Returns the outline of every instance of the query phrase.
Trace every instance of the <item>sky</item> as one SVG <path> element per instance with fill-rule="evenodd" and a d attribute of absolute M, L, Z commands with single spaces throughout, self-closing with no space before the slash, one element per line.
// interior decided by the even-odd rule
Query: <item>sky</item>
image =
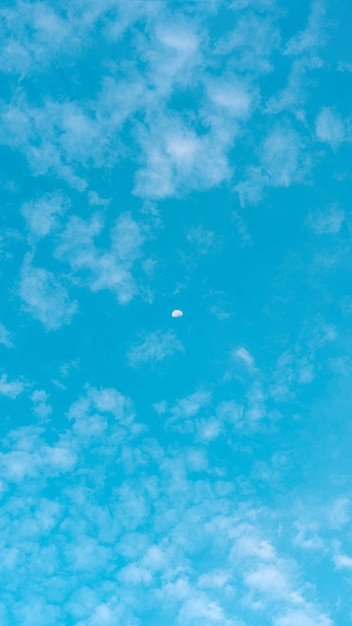
<path fill-rule="evenodd" d="M 352 623 L 352 496 L 351 477 L 352 351 L 351 234 L 352 53 L 349 0 L 46 0 L 3 0 L 0 9 L 1 302 L 0 315 L 0 589 L 1 626 L 348 626 Z M 172 318 L 172 309 L 182 309 L 184 317 Z"/>

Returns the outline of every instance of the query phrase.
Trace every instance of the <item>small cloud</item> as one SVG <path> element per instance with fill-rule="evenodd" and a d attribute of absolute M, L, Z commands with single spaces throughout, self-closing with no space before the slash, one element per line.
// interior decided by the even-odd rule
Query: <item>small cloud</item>
<path fill-rule="evenodd" d="M 165 425 L 166 429 L 176 430 L 182 433 L 189 433 L 197 431 L 198 439 L 202 441 L 209 441 L 217 437 L 220 432 L 221 426 L 216 419 L 208 418 L 209 408 L 211 397 L 211 393 L 206 391 L 201 390 L 179 400 L 170 410 L 171 417 L 165 421 Z"/>
<path fill-rule="evenodd" d="M 164 400 L 161 401 L 153 404 L 153 407 L 156 412 L 158 415 L 162 415 L 166 413 L 167 409 L 167 402 Z"/>
<path fill-rule="evenodd" d="M 120 303 L 124 304 L 130 301 L 138 291 L 137 286 L 131 271 L 133 265 L 141 255 L 141 248 L 144 238 L 140 227 L 129 213 L 124 213 L 119 216 L 110 232 L 111 246 L 107 250 L 100 248 L 96 245 L 95 240 L 103 231 L 103 223 L 100 215 L 94 215 L 91 219 L 86 221 L 74 215 L 70 218 L 64 231 L 61 235 L 59 244 L 54 252 L 56 257 L 69 263 L 73 271 L 79 275 L 88 285 L 91 291 L 95 292 L 103 290 L 110 290 L 116 295 Z"/>
<path fill-rule="evenodd" d="M 89 204 L 93 206 L 104 206 L 110 204 L 111 200 L 111 198 L 102 198 L 97 192 L 93 191 L 88 191 L 88 196 Z"/>
<path fill-rule="evenodd" d="M 228 151 L 231 145 L 234 131 L 221 120 L 224 128 L 219 130 L 214 126 L 211 130 L 197 134 L 191 126 L 187 126 L 181 118 L 175 117 L 166 117 L 159 119 L 160 115 L 148 129 L 141 131 L 139 140 L 144 154 L 145 165 L 136 175 L 135 194 L 145 197 L 157 199 L 182 194 L 187 190 L 202 189 L 208 189 L 217 186 L 229 177 L 231 170 L 228 160 Z"/>
<path fill-rule="evenodd" d="M 26 220 L 28 228 L 32 235 L 38 238 L 47 236 L 58 224 L 58 219 L 66 209 L 69 201 L 59 194 L 47 194 L 36 200 L 24 204 L 21 211 Z"/>
<path fill-rule="evenodd" d="M 292 37 L 288 43 L 285 53 L 294 56 L 310 54 L 316 56 L 315 52 L 318 47 L 322 45 L 324 41 L 323 30 L 325 23 L 325 12 L 324 3 L 316 1 L 313 1 L 312 3 L 307 25 L 305 29 Z"/>
<path fill-rule="evenodd" d="M 193 417 L 198 414 L 200 410 L 204 407 L 208 405 L 211 399 L 211 393 L 204 391 L 198 391 L 178 401 L 176 405 L 172 409 L 172 413 L 173 419 L 180 419 L 184 418 Z"/>
<path fill-rule="evenodd" d="M 47 331 L 59 329 L 62 326 L 70 323 L 73 316 L 77 309 L 76 303 L 70 301 L 67 291 L 59 281 L 55 278 L 53 274 L 43 269 L 34 267 L 27 258 L 22 269 L 21 279 L 19 289 L 19 295 L 23 302 L 23 308 L 35 318 L 42 323 Z"/>
<path fill-rule="evenodd" d="M 135 345 L 128 351 L 127 358 L 130 365 L 137 366 L 140 364 L 149 362 L 153 363 L 162 361 L 166 358 L 171 356 L 177 352 L 183 352 L 184 348 L 180 341 L 177 338 L 174 332 L 167 332 L 155 331 L 157 332 L 150 333 L 142 342 Z"/>
<path fill-rule="evenodd" d="M 47 393 L 43 390 L 37 390 L 32 393 L 31 398 L 33 405 L 33 411 L 37 417 L 43 419 L 47 417 L 52 411 L 52 407 L 46 403 L 49 397 Z"/>
<path fill-rule="evenodd" d="M 351 517 L 350 512 L 350 508 L 351 510 L 349 499 L 345 497 L 340 497 L 335 500 L 333 504 L 330 508 L 328 518 L 330 527 L 336 529 L 340 529 L 344 526 L 349 522 Z"/>
<path fill-rule="evenodd" d="M 10 334 L 9 332 L 4 325 L 0 322 L 0 344 L 4 344 L 7 348 L 11 348 L 14 347 L 14 346 L 10 338 Z"/>
<path fill-rule="evenodd" d="M 187 239 L 193 247 L 195 251 L 201 254 L 207 254 L 211 249 L 214 245 L 215 238 L 214 237 L 214 233 L 205 229 L 202 225 L 195 227 L 191 228 L 187 235 Z"/>
<path fill-rule="evenodd" d="M 337 569 L 352 569 L 352 557 L 350 557 L 344 554 L 338 554 L 334 556 L 334 562 Z"/>
<path fill-rule="evenodd" d="M 269 178 L 269 184 L 278 187 L 287 187 L 296 179 L 300 164 L 300 141 L 298 135 L 291 129 L 282 127 L 278 127 L 269 133 L 263 145 L 263 163 L 265 171 Z"/>
<path fill-rule="evenodd" d="M 252 369 L 255 365 L 254 359 L 248 351 L 243 347 L 241 347 L 234 352 L 234 356 L 241 360 L 246 364 L 248 368 Z"/>
<path fill-rule="evenodd" d="M 317 611 L 309 606 L 305 609 L 289 609 L 286 614 L 275 619 L 274 626 L 333 626 L 332 622 L 328 616 L 324 614 L 317 614 Z"/>
<path fill-rule="evenodd" d="M 251 109 L 252 99 L 245 85 L 238 82 L 213 81 L 208 83 L 208 95 L 211 101 L 220 108 L 228 115 L 235 118 L 247 118 Z"/>
<path fill-rule="evenodd" d="M 14 399 L 23 392 L 25 388 L 25 384 L 21 381 L 17 380 L 16 381 L 8 382 L 7 375 L 3 374 L 0 378 L 0 394 L 10 398 Z"/>
<path fill-rule="evenodd" d="M 341 117 L 330 108 L 325 106 L 319 113 L 316 119 L 315 127 L 317 138 L 322 142 L 329 143 L 334 149 L 345 140 L 345 127 Z"/>
<path fill-rule="evenodd" d="M 332 206 L 325 210 L 312 212 L 308 218 L 307 223 L 316 233 L 320 235 L 327 234 L 337 234 L 340 230 L 345 217 L 344 211 L 336 206 Z"/>
<path fill-rule="evenodd" d="M 220 434 L 222 430 L 222 425 L 220 421 L 214 418 L 199 420 L 199 423 L 197 424 L 198 430 L 198 438 L 202 441 L 211 441 L 217 438 Z"/>
<path fill-rule="evenodd" d="M 260 201 L 265 187 L 288 187 L 302 179 L 303 174 L 307 167 L 308 161 L 302 157 L 302 149 L 301 140 L 298 134 L 290 128 L 283 125 L 279 125 L 268 133 L 260 148 L 260 164 L 247 167 L 246 177 L 235 186 L 235 190 L 238 192 L 241 206 L 248 204 L 254 204 Z"/>
<path fill-rule="evenodd" d="M 285 572 L 277 566 L 273 564 L 274 565 L 263 565 L 252 571 L 248 572 L 245 576 L 245 581 L 248 586 L 254 590 L 264 594 L 268 594 L 273 598 L 288 594 L 289 588 L 289 584 Z"/>

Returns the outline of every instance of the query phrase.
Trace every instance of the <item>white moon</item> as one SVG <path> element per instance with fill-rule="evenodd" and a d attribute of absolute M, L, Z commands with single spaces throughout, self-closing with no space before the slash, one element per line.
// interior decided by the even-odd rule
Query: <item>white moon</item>
<path fill-rule="evenodd" d="M 180 310 L 177 309 L 173 311 L 171 315 L 175 318 L 183 316 L 183 312 Z"/>

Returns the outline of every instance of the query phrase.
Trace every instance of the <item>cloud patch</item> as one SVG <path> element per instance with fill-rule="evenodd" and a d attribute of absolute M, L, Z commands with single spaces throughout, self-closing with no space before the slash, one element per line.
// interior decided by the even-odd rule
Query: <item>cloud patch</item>
<path fill-rule="evenodd" d="M 18 293 L 23 303 L 23 309 L 27 312 L 35 319 L 42 323 L 46 331 L 57 330 L 62 326 L 70 323 L 73 316 L 77 310 L 77 302 L 72 302 L 66 289 L 52 273 L 44 269 L 32 265 L 31 259 L 27 256 L 22 268 L 21 276 Z"/>
<path fill-rule="evenodd" d="M 129 364 L 135 367 L 147 363 L 153 364 L 161 362 L 179 352 L 184 352 L 184 347 L 173 331 L 155 331 L 142 338 L 140 342 L 135 343 L 127 352 L 127 359 Z"/>

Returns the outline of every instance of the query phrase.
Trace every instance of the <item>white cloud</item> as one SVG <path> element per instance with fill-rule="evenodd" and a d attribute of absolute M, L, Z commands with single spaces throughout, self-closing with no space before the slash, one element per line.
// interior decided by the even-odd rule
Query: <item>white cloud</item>
<path fill-rule="evenodd" d="M 325 3 L 320 0 L 314 0 L 311 4 L 311 9 L 309 14 L 307 27 L 301 32 L 293 36 L 289 41 L 286 47 L 286 54 L 295 56 L 304 55 L 308 55 L 312 57 L 316 55 L 318 48 L 324 43 L 324 28 L 328 22 L 325 19 L 326 12 L 325 9 Z"/>
<path fill-rule="evenodd" d="M 23 302 L 23 308 L 35 318 L 42 323 L 47 331 L 55 330 L 64 325 L 69 324 L 77 309 L 77 304 L 70 301 L 69 296 L 65 288 L 55 277 L 52 273 L 44 269 L 33 266 L 29 257 L 27 257 L 22 267 L 21 278 L 19 288 L 19 295 Z"/>
<path fill-rule="evenodd" d="M 208 95 L 211 101 L 219 107 L 220 111 L 223 109 L 223 113 L 227 114 L 231 117 L 238 118 L 247 118 L 250 114 L 252 102 L 252 98 L 248 90 L 245 85 L 238 81 L 226 82 L 223 80 L 213 80 L 208 82 Z"/>
<path fill-rule="evenodd" d="M 139 52 L 148 62 L 147 76 L 157 94 L 164 98 L 170 95 L 175 86 L 189 83 L 202 61 L 201 51 L 199 50 L 201 41 L 196 26 L 179 12 L 171 12 L 167 10 L 160 12 L 160 17 L 152 22 L 148 29 L 149 38 L 139 38 Z"/>
<path fill-rule="evenodd" d="M 197 420 L 197 424 L 198 436 L 199 440 L 205 442 L 211 441 L 217 438 L 221 434 L 222 430 L 222 425 L 221 421 L 213 418 L 204 419 Z"/>
<path fill-rule="evenodd" d="M 279 127 L 270 132 L 264 142 L 263 147 L 263 165 L 266 173 L 269 178 L 269 184 L 280 187 L 288 187 L 297 177 L 300 167 L 300 163 L 299 159 L 301 150 L 300 139 L 297 133 L 289 128 Z"/>
<path fill-rule="evenodd" d="M 9 382 L 6 374 L 2 374 L 0 378 L 0 394 L 8 397 L 14 399 L 24 391 L 25 387 L 25 383 L 19 380 Z"/>
<path fill-rule="evenodd" d="M 281 354 L 277 361 L 277 365 L 271 376 L 271 384 L 269 388 L 271 397 L 277 402 L 292 400 L 296 396 L 298 385 L 305 385 L 311 383 L 314 379 L 316 375 L 315 354 L 317 347 L 310 346 L 310 349 L 306 350 L 307 354 L 302 353 L 298 346 L 295 351 L 286 351 Z"/>
<path fill-rule="evenodd" d="M 2 473 L 5 479 L 12 482 L 19 482 L 41 476 L 41 484 L 46 480 L 48 476 L 54 476 L 64 472 L 71 471 L 76 463 L 76 455 L 69 445 L 46 445 L 41 436 L 41 431 L 30 427 L 17 430 L 17 432 L 11 433 L 12 447 L 9 451 L 0 455 L 0 461 L 2 468 Z"/>
<path fill-rule="evenodd" d="M 308 166 L 308 162 L 304 155 L 302 141 L 297 132 L 290 128 L 280 125 L 269 131 L 266 137 L 259 148 L 259 153 L 261 157 L 261 161 L 259 166 L 250 166 L 247 170 L 247 177 L 236 185 L 235 189 L 239 194 L 241 206 L 258 202 L 262 198 L 263 191 L 266 186 L 279 187 L 288 187 L 301 180 Z"/>
<path fill-rule="evenodd" d="M 254 590 L 274 597 L 276 596 L 281 597 L 289 594 L 289 585 L 285 573 L 275 566 L 269 565 L 258 567 L 258 569 L 248 572 L 245 576 L 245 581 L 248 586 Z"/>
<path fill-rule="evenodd" d="M 316 551 L 323 553 L 325 547 L 324 542 L 317 532 L 319 526 L 313 522 L 307 522 L 303 523 L 299 522 L 296 524 L 297 528 L 297 533 L 293 540 L 294 545 L 296 545 L 305 550 L 309 550 Z"/>
<path fill-rule="evenodd" d="M 233 28 L 224 36 L 219 38 L 215 50 L 223 58 L 224 55 L 231 55 L 231 65 L 241 71 L 250 71 L 251 75 L 266 74 L 272 71 L 274 67 L 273 54 L 280 49 L 280 33 L 274 18 L 268 11 L 263 12 L 245 11 L 240 12 L 239 10 L 254 4 L 252 0 L 237 0 L 231 3 L 231 8 L 236 9 L 236 17 Z M 262 6 L 269 10 L 273 8 L 273 4 L 264 0 L 263 1 L 254 3 Z"/>
<path fill-rule="evenodd" d="M 165 421 L 165 428 L 177 431 L 183 433 L 197 432 L 198 439 L 205 442 L 210 441 L 219 435 L 221 428 L 221 424 L 213 418 L 208 418 L 209 407 L 211 399 L 211 393 L 206 391 L 198 391 L 178 401 L 169 411 L 170 415 Z"/>
<path fill-rule="evenodd" d="M 151 333 L 130 348 L 127 354 L 127 358 L 130 365 L 135 366 L 148 362 L 152 364 L 163 361 L 164 359 L 173 355 L 178 352 L 183 352 L 184 348 L 182 344 L 177 338 L 176 334 L 172 331 L 168 331 L 164 332 L 160 331 L 156 331 Z"/>
<path fill-rule="evenodd" d="M 192 245 L 192 249 L 200 254 L 207 254 L 215 245 L 215 233 L 206 229 L 201 225 L 191 228 L 187 234 L 187 239 L 190 243 Z"/>
<path fill-rule="evenodd" d="M 59 243 L 55 250 L 56 257 L 69 263 L 72 269 L 88 286 L 92 291 L 110 290 L 115 294 L 121 304 L 129 302 L 138 292 L 138 287 L 131 272 L 133 264 L 141 255 L 141 248 L 144 238 L 140 227 L 129 213 L 123 213 L 116 221 L 110 232 L 111 245 L 108 249 L 98 248 L 95 243 L 97 236 L 103 232 L 103 221 L 98 214 L 86 221 L 74 216 L 70 218 L 65 229 L 60 236 Z"/>
<path fill-rule="evenodd" d="M 4 325 L 0 321 L 0 344 L 4 345 L 8 348 L 11 348 L 15 346 L 11 340 L 11 336 L 10 333 Z"/>
<path fill-rule="evenodd" d="M 240 404 L 233 400 L 226 401 L 221 401 L 216 409 L 216 415 L 221 423 L 227 422 L 233 426 L 241 425 L 243 422 L 243 408 Z"/>
<path fill-rule="evenodd" d="M 266 109 L 266 111 L 272 114 L 276 114 L 289 111 L 294 113 L 297 119 L 306 124 L 306 102 L 309 96 L 310 73 L 320 67 L 321 63 L 318 58 L 312 58 L 304 56 L 294 60 L 292 64 L 290 72 L 287 79 L 287 84 L 281 91 L 275 92 L 269 100 Z"/>
<path fill-rule="evenodd" d="M 334 562 L 337 569 L 352 569 L 352 557 L 339 553 L 341 554 L 336 554 L 334 557 Z"/>
<path fill-rule="evenodd" d="M 211 393 L 206 391 L 198 391 L 178 401 L 176 405 L 172 408 L 171 412 L 174 419 L 182 419 L 196 416 L 202 408 L 208 405 L 211 399 Z"/>
<path fill-rule="evenodd" d="M 324 107 L 317 116 L 315 127 L 317 138 L 322 142 L 329 143 L 334 149 L 345 140 L 345 128 L 344 123 L 340 116 L 328 107 Z"/>
<path fill-rule="evenodd" d="M 47 403 L 49 397 L 47 393 L 43 390 L 37 390 L 32 393 L 31 398 L 33 405 L 33 410 L 36 416 L 41 419 L 45 419 L 52 411 L 52 407 Z"/>
<path fill-rule="evenodd" d="M 319 235 L 328 234 L 337 234 L 340 230 L 345 218 L 344 211 L 335 205 L 333 205 L 324 210 L 316 211 L 311 212 L 306 223 Z"/>
<path fill-rule="evenodd" d="M 223 121 L 217 129 L 214 123 L 214 128 L 201 135 L 183 121 L 180 116 L 160 115 L 152 119 L 148 130 L 141 129 L 139 133 L 139 140 L 144 154 L 145 166 L 136 175 L 135 194 L 149 198 L 164 198 L 174 195 L 179 195 L 190 189 L 207 189 L 218 185 L 229 177 L 231 172 L 227 154 L 232 142 L 233 132 Z"/>
<path fill-rule="evenodd" d="M 8 30 L 8 36 L 2 40 L 1 61 L 2 72 L 15 73 L 24 76 L 32 71 L 34 67 L 39 68 L 47 65 L 55 52 L 64 48 L 67 50 L 73 41 L 72 24 L 61 16 L 44 2 L 34 2 L 30 8 L 24 3 L 16 2 L 15 6 L 3 8 L 0 15 Z"/>
<path fill-rule="evenodd" d="M 307 610 L 295 609 L 293 610 L 288 610 L 286 614 L 280 617 L 275 618 L 274 622 L 275 626 L 333 626 L 333 622 L 331 620 L 328 616 L 323 614 L 319 614 L 313 610 Z"/>
<path fill-rule="evenodd" d="M 34 201 L 29 202 L 23 205 L 22 212 L 26 220 L 30 233 L 39 238 L 47 236 L 50 232 L 58 226 L 58 219 L 67 208 L 68 200 L 59 194 L 47 194 Z"/>
<path fill-rule="evenodd" d="M 234 356 L 243 361 L 247 366 L 247 367 L 251 369 L 254 368 L 255 364 L 253 356 L 243 347 L 239 347 L 234 353 Z"/>
<path fill-rule="evenodd" d="M 93 387 L 87 387 L 86 394 L 71 405 L 67 415 L 70 420 L 74 420 L 76 431 L 89 437 L 96 435 L 104 435 L 109 425 L 109 417 L 113 416 L 114 420 L 121 425 L 130 427 L 134 417 L 131 400 L 123 395 L 114 388 L 107 388 L 97 389 Z"/>
<path fill-rule="evenodd" d="M 329 508 L 328 517 L 329 524 L 331 528 L 337 529 L 341 529 L 349 523 L 351 519 L 351 507 L 349 499 L 346 497 L 340 497 L 336 498 Z"/>

